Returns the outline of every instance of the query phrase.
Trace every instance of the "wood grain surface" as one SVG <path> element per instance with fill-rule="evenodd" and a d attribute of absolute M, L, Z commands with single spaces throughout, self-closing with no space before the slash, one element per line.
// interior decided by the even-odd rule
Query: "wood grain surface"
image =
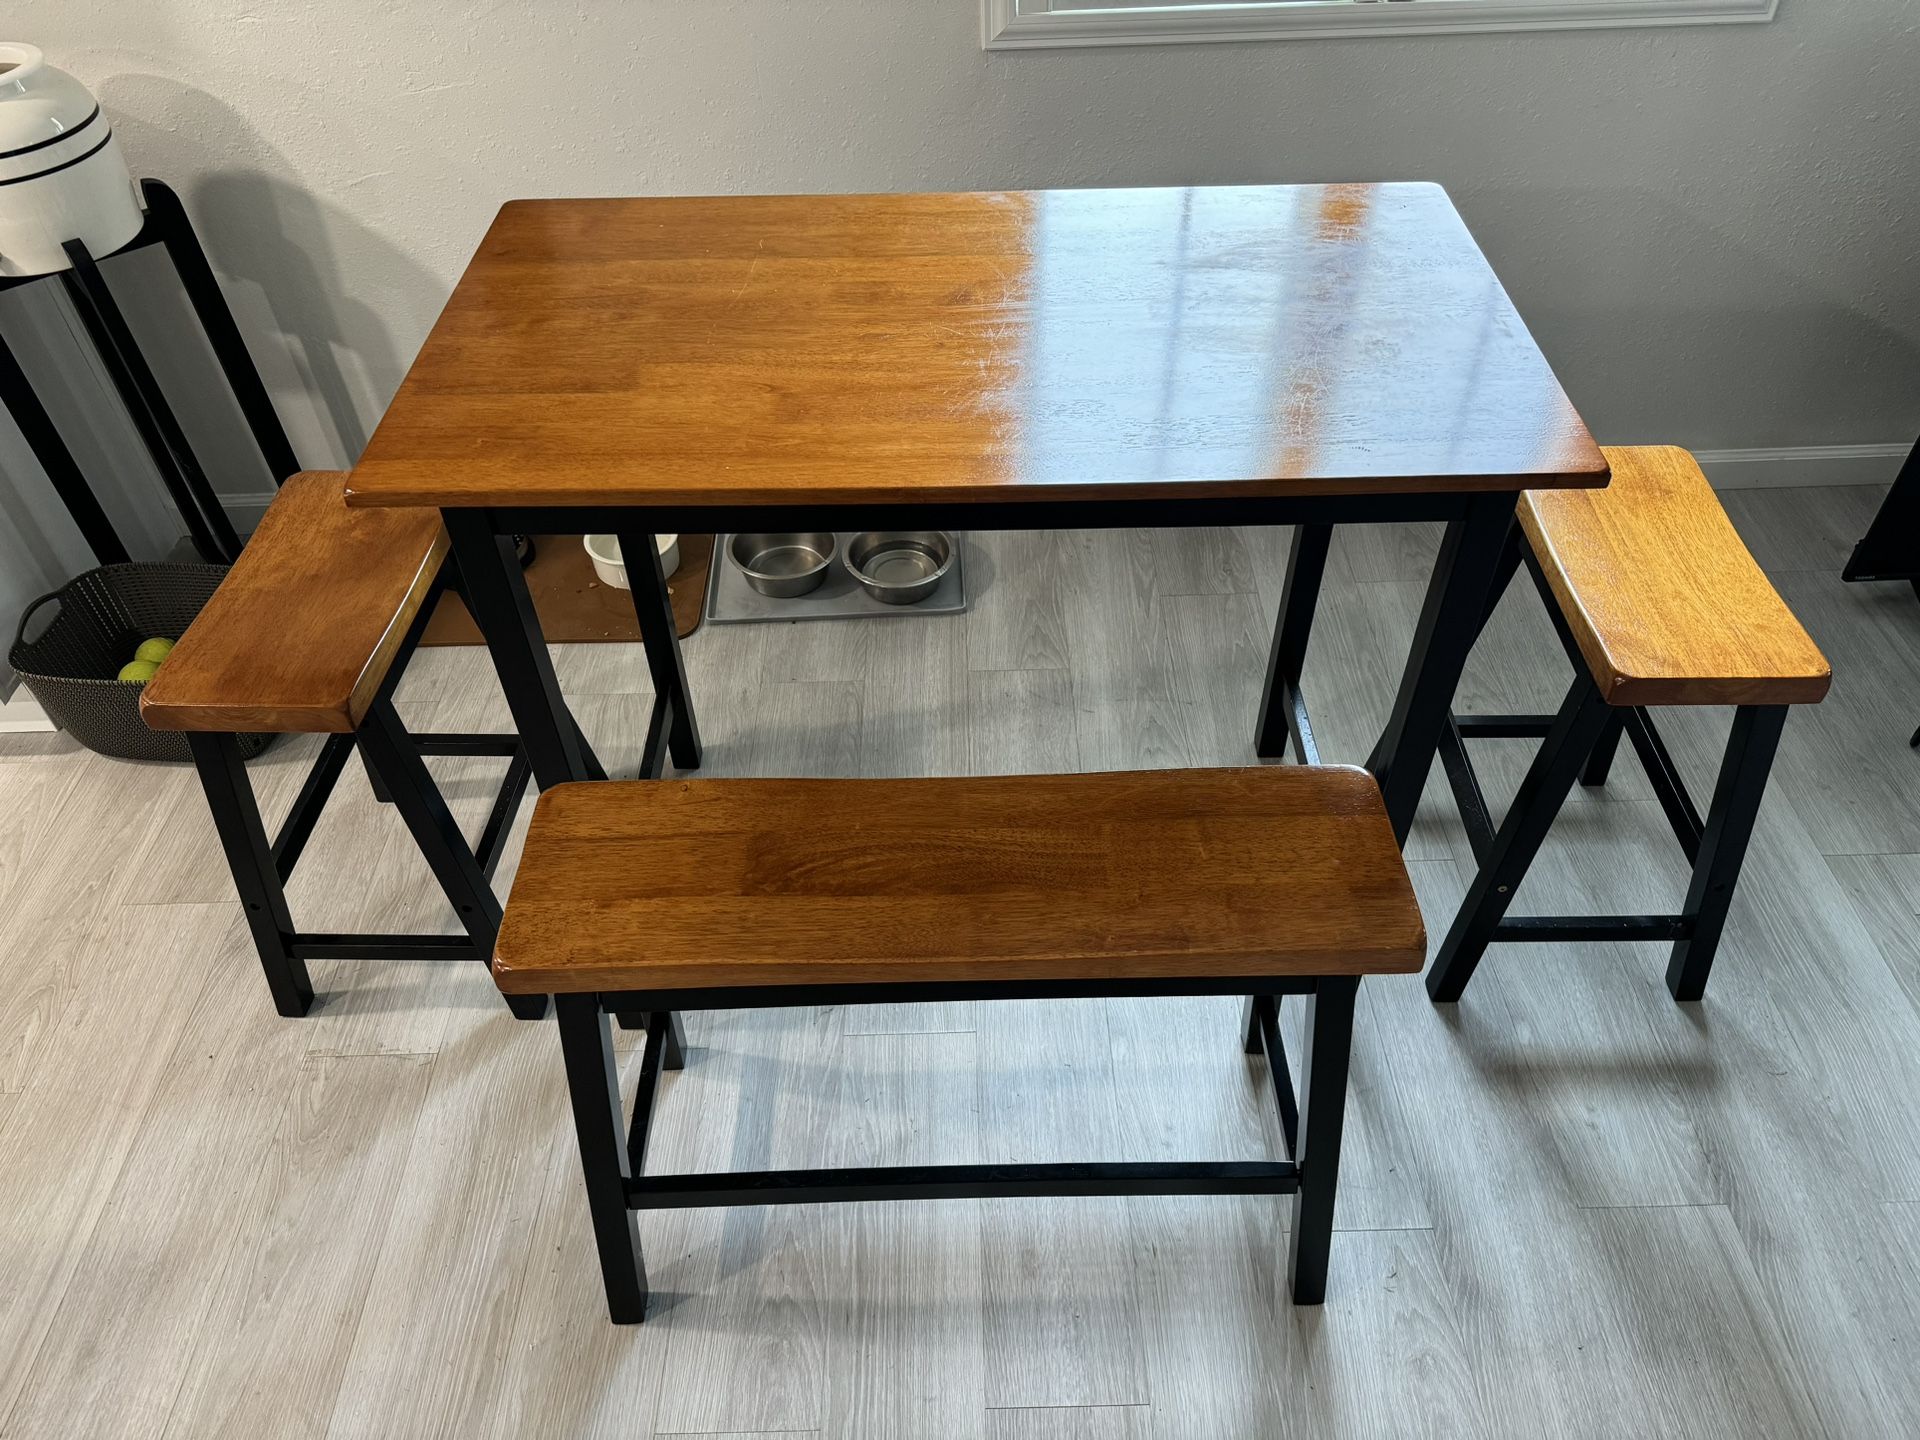
<path fill-rule="evenodd" d="M 353 474 L 354 505 L 608 505 L 944 502 L 1353 494 L 1604 484 L 1604 460 L 1443 189 L 1427 183 L 971 193 L 514 201 L 501 209 Z"/>
<path fill-rule="evenodd" d="M 782 984 L 1403 972 L 1424 963 L 1424 929 L 1373 779 L 1358 768 L 1280 768 L 899 780 L 702 780 L 557 786 L 539 799 L 497 947 L 494 975 L 504 991 L 523 993 Z"/>
<path fill-rule="evenodd" d="M 237 563 L 141 696 L 141 714 L 150 728 L 175 731 L 352 733 L 367 711 L 447 552 L 447 539 L 436 510 L 352 511 L 343 502 L 343 474 L 310 471 L 286 481 Z"/>
<path fill-rule="evenodd" d="M 1520 499 L 1519 519 L 1602 694 L 1615 705 L 1799 704 L 1820 701 L 1832 683 L 1829 663 L 1751 556 L 1691 454 L 1673 447 L 1607 448 L 1614 478 L 1605 491 L 1530 493 Z"/>

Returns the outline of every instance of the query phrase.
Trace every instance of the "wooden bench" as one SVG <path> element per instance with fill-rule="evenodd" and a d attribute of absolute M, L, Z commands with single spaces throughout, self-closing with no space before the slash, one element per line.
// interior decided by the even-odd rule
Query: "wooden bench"
<path fill-rule="evenodd" d="M 1258 1193 L 1294 1195 L 1289 1277 L 1296 1304 L 1324 1298 L 1353 1008 L 1362 974 L 1418 972 L 1426 954 L 1422 921 L 1375 780 L 1356 768 L 1278 767 L 1265 769 L 909 780 L 692 780 L 562 785 L 539 798 L 500 933 L 493 973 L 509 995 L 554 995 L 589 1201 L 612 1319 L 625 1324 L 643 1319 L 647 1288 L 632 1211 L 643 1208 L 983 1196 Z M 1246 1048 L 1268 1055 L 1289 1161 L 951 1166 L 646 1176 L 642 1164 L 661 1070 L 681 1063 L 678 1010 L 930 1000 L 1177 994 L 1250 995 Z M 648 1028 L 632 1119 L 623 1125 L 608 1013 Z M 1297 1108 L 1279 1038 L 1280 996 L 1305 995 L 1307 1039 Z"/>
<path fill-rule="evenodd" d="M 1613 478 L 1604 490 L 1523 494 L 1498 594 L 1522 563 L 1529 569 L 1577 675 L 1554 716 L 1455 717 L 1441 754 L 1478 860 L 1479 871 L 1426 979 L 1437 1001 L 1457 1001 L 1489 942 L 1514 940 L 1659 940 L 1672 943 L 1666 982 L 1678 1001 L 1703 995 L 1789 706 L 1822 700 L 1831 682 L 1830 666 L 1746 549 L 1692 455 L 1670 446 L 1605 449 Z M 1632 742 L 1693 871 L 1681 912 L 1671 915 L 1506 918 L 1512 898 L 1575 782 L 1603 785 L 1622 734 Z M 1703 822 L 1649 714 L 1657 706 L 1734 705 L 1736 713 L 1707 816 Z M 1465 751 L 1464 738 L 1541 735 L 1545 741 L 1496 833 Z"/>
<path fill-rule="evenodd" d="M 154 729 L 188 732 L 196 766 L 279 1013 L 303 1016 L 313 1001 L 308 959 L 490 959 L 501 913 L 489 881 L 511 818 L 526 788 L 530 770 L 516 737 L 408 734 L 390 700 L 444 584 L 448 541 L 435 511 L 351 510 L 344 504 L 344 474 L 309 472 L 287 480 L 236 564 L 141 695 L 141 715 Z M 296 931 L 284 888 L 353 749 L 359 748 L 378 796 L 394 804 L 460 919 L 465 935 L 377 935 Z M 329 737 L 276 838 L 270 841 L 234 737 L 241 733 L 321 733 Z M 469 848 L 421 758 L 429 753 L 508 756 L 508 772 L 478 846 Z M 532 1018 L 544 1013 L 544 1002 L 521 1000 L 515 1012 Z"/>

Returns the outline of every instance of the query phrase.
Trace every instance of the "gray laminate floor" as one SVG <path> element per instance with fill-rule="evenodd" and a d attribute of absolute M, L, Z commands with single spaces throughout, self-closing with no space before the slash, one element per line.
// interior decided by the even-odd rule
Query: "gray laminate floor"
<path fill-rule="evenodd" d="M 1734 517 L 1835 664 L 1832 699 L 1792 718 L 1732 927 L 1704 1005 L 1669 1004 L 1657 946 L 1498 949 L 1457 1011 L 1434 1009 L 1414 976 L 1365 984 L 1329 1304 L 1297 1312 L 1280 1285 L 1283 1207 L 1238 1198 L 1000 1202 L 649 1214 L 641 1219 L 656 1307 L 641 1329 L 605 1323 L 551 1028 L 513 1023 L 478 968 L 316 964 L 322 1003 L 301 1023 L 273 1016 L 189 772 L 100 761 L 51 738 L 0 743 L 0 1430 L 21 1437 L 857 1435 L 1039 1440 L 1285 1435 L 1908 1436 L 1920 1428 L 1920 760 L 1904 743 L 1920 712 L 1920 605 L 1901 587 L 1846 588 L 1834 577 L 1878 496 L 1831 489 L 1733 495 Z M 1244 763 L 1286 540 L 1283 533 L 976 536 L 968 573 L 986 587 L 965 619 L 707 629 L 688 644 L 713 774 L 896 775 Z M 923 1006 L 691 1015 L 692 1063 L 667 1086 L 652 1154 L 663 1168 L 1034 1159 L 1264 1156 L 1277 1143 L 1228 1000 Z M 1401 666 L 1434 537 L 1413 530 L 1341 536 L 1309 674 L 1328 759 L 1363 758 Z M 1520 903 L 1626 911 L 1675 899 L 1681 877 L 1655 803 L 1628 760 L 1606 794 L 1576 796 Z M 312 846 L 293 898 L 306 924 L 377 930 L 447 924 L 423 869 L 356 769 Z M 1566 680 L 1557 646 L 1521 586 L 1476 655 L 1461 707 L 1509 709 L 1555 699 Z M 631 766 L 644 716 L 645 665 L 623 648 L 566 651 L 562 677 L 603 757 Z M 447 728 L 503 718 L 491 672 L 477 652 L 427 653 L 402 692 L 410 720 Z M 1464 842 L 1436 783 L 1409 853 L 1431 929 L 1443 931 L 1466 878 Z M 1669 728 L 1680 762 L 1704 784 L 1726 720 L 1687 714 Z M 287 803 L 312 744 L 283 744 L 255 767 L 276 811 Z M 483 814 L 496 762 L 435 763 L 470 819 Z M 1484 746 L 1490 789 L 1510 793 L 1528 746 Z"/>

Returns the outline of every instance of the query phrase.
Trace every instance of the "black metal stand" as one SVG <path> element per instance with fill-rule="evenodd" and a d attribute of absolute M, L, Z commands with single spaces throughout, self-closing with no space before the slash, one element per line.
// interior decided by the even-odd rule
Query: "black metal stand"
<path fill-rule="evenodd" d="M 1324 1301 L 1341 1146 L 1357 976 L 1146 982 L 1124 987 L 1108 983 L 942 985 L 947 997 L 989 1001 L 1043 994 L 1219 994 L 1254 990 L 1248 1051 L 1267 1055 L 1288 1158 L 1284 1161 L 1133 1162 L 909 1166 L 646 1175 L 644 1163 L 662 1071 L 682 1068 L 686 1049 L 676 1014 L 687 1009 L 874 1003 L 898 997 L 928 998 L 924 986 L 818 986 L 555 996 L 556 1012 L 588 1199 L 611 1317 L 616 1324 L 644 1320 L 648 1286 L 633 1211 L 644 1209 L 966 1198 L 1188 1194 L 1291 1194 L 1294 1200 L 1287 1276 L 1295 1304 L 1314 1305 Z M 609 1013 L 636 1027 L 644 1014 L 647 1034 L 631 1118 L 624 1123 Z M 1279 1000 L 1286 994 L 1303 995 L 1307 1008 L 1300 1097 L 1296 1100 L 1278 1028 Z"/>
<path fill-rule="evenodd" d="M 1788 706 L 1738 706 L 1711 805 L 1703 821 L 1646 708 L 1610 706 L 1595 685 L 1543 573 L 1516 528 L 1509 535 L 1508 577 L 1524 559 L 1576 676 L 1557 715 L 1451 717 L 1442 738 L 1442 760 L 1479 869 L 1428 973 L 1427 989 L 1437 1003 L 1458 1001 L 1489 943 L 1500 942 L 1657 940 L 1672 944 L 1666 982 L 1677 1002 L 1701 999 L 1722 933 L 1786 716 Z M 1576 780 L 1593 787 L 1605 783 L 1621 735 L 1630 741 L 1692 870 L 1687 896 L 1676 915 L 1506 917 L 1512 900 Z M 1466 749 L 1465 739 L 1543 736 L 1543 743 L 1497 832 Z"/>
<path fill-rule="evenodd" d="M 1855 546 L 1841 577 L 1847 581 L 1912 580 L 1920 592 L 1920 442 L 1916 442 L 1864 538 Z"/>
<path fill-rule="evenodd" d="M 305 1016 L 314 997 L 305 961 L 316 959 L 446 960 L 491 963 L 502 910 L 490 884 L 512 820 L 532 775 L 527 756 L 517 737 L 474 734 L 409 734 L 391 700 L 445 585 L 442 573 L 404 638 L 390 670 L 357 734 L 329 735 L 277 835 L 270 841 L 233 734 L 191 733 L 191 749 L 278 1014 Z M 371 778 L 404 821 L 466 933 L 462 936 L 304 932 L 294 926 L 284 889 L 354 748 L 360 748 Z M 423 761 L 429 755 L 497 756 L 509 759 L 508 770 L 478 841 L 470 848 Z M 519 1018 L 538 1019 L 547 1011 L 544 997 L 515 997 L 508 1004 Z"/>
<path fill-rule="evenodd" d="M 63 246 L 73 265 L 58 276 L 188 531 L 198 553 L 212 563 L 232 563 L 241 544 L 101 272 L 96 258 L 77 239 Z M 115 255 L 157 244 L 164 246 L 276 484 L 299 470 L 297 459 L 177 195 L 158 180 L 140 182 L 147 215 L 140 233 Z M 24 436 L 101 563 L 116 563 L 129 557 L 12 353 L 0 341 L 0 399 L 20 423 Z M 0 291 L 52 277 L 29 276 L 0 280 Z"/>

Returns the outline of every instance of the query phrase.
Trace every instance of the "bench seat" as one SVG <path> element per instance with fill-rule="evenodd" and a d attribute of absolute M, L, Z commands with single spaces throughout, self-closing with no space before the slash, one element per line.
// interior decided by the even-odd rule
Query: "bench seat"
<path fill-rule="evenodd" d="M 1359 974 L 1418 971 L 1426 957 L 1423 924 L 1374 779 L 1359 768 L 1293 767 L 896 780 L 722 779 L 560 785 L 540 796 L 495 953 L 494 977 L 506 993 L 539 994 L 776 986 Z"/>
<path fill-rule="evenodd" d="M 1613 478 L 1605 489 L 1524 492 L 1517 512 L 1525 535 L 1603 697 L 1614 706 L 1728 705 L 1817 703 L 1829 689 L 1832 671 L 1823 655 L 1752 558 L 1691 454 L 1670 446 L 1605 448 Z"/>
<path fill-rule="evenodd" d="M 440 571 L 449 543 L 436 510 L 348 509 L 343 472 L 306 472 L 288 479 L 220 588 L 141 695 L 141 717 L 156 730 L 225 733 L 356 733 Z"/>

